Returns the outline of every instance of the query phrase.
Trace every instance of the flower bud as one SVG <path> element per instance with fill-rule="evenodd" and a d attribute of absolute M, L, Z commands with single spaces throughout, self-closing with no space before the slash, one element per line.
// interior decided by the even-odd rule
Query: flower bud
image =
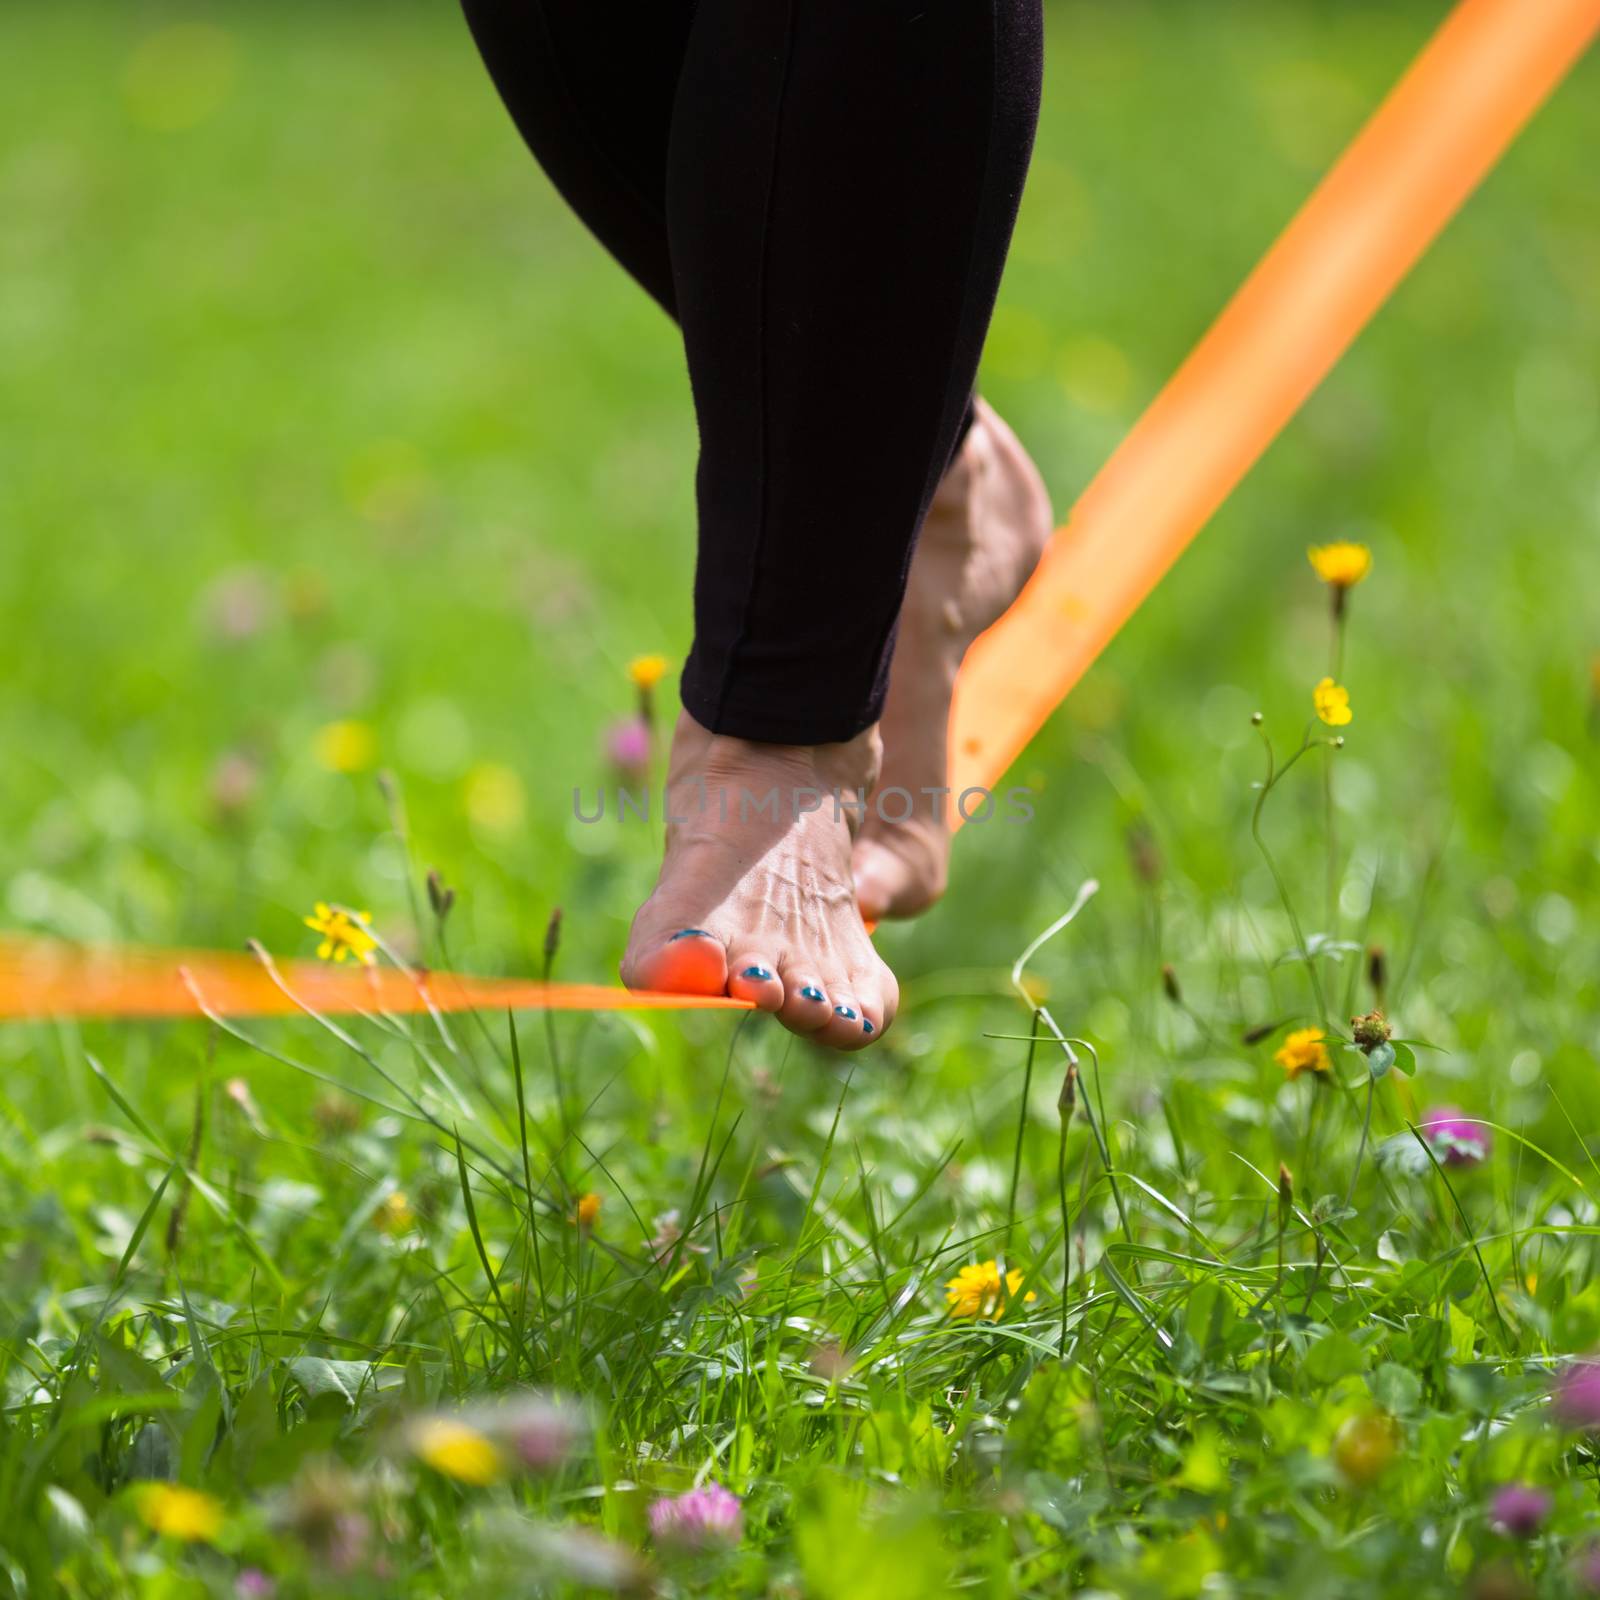
<path fill-rule="evenodd" d="M 1379 1046 L 1389 1041 L 1392 1031 L 1381 1009 L 1376 1009 L 1370 1013 L 1351 1019 L 1354 1041 L 1368 1055 Z"/>
<path fill-rule="evenodd" d="M 437 868 L 433 868 L 427 873 L 426 884 L 429 903 L 437 920 L 442 924 L 450 913 L 455 902 L 455 891 L 447 886 Z"/>
<path fill-rule="evenodd" d="M 1387 963 L 1385 951 L 1381 946 L 1371 945 L 1367 953 L 1367 975 L 1380 1009 L 1385 1001 L 1387 978 Z"/>
<path fill-rule="evenodd" d="M 1069 1121 L 1075 1110 L 1078 1069 L 1074 1063 L 1067 1067 L 1058 1099 L 1058 1111 L 1063 1122 Z"/>
<path fill-rule="evenodd" d="M 558 906 L 552 910 L 544 936 L 543 947 L 543 956 L 547 966 L 552 963 L 559 949 L 562 917 L 562 909 Z"/>
<path fill-rule="evenodd" d="M 1166 996 L 1174 1005 L 1182 1005 L 1182 997 L 1175 969 L 1171 963 L 1163 964 L 1161 972 L 1163 990 Z"/>

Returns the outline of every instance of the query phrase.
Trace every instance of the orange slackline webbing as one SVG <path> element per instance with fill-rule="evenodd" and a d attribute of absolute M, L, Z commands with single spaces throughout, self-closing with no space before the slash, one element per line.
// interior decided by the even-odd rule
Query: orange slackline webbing
<path fill-rule="evenodd" d="M 1600 30 L 1600 0 L 1462 0 L 1079 500 L 1016 604 L 972 646 L 958 680 L 951 722 L 951 787 L 990 789 L 1360 331 Z M 0 940 L 0 1018 L 34 1015 L 139 1016 L 369 1010 L 408 1012 L 488 1007 L 587 1009 L 748 1007 L 723 996 L 630 993 L 617 988 L 293 965 L 272 972 L 256 958 L 194 952 L 86 952 L 47 943 Z"/>
<path fill-rule="evenodd" d="M 724 997 L 636 992 L 605 985 L 474 978 L 442 973 L 409 973 L 393 967 L 335 966 L 304 961 L 275 963 L 268 957 L 218 952 L 124 948 L 84 949 L 56 941 L 0 936 L 0 1019 L 53 1016 L 144 1018 L 213 1014 L 224 1016 L 356 1012 L 451 1012 L 472 1009 L 566 1009 L 583 1010 L 716 1008 L 748 1011 L 750 1002 Z"/>
<path fill-rule="evenodd" d="M 992 787 L 1347 347 L 1600 30 L 1600 0 L 1462 0 L 1079 500 L 1016 604 L 971 648 L 957 682 L 951 725 L 951 788 Z"/>

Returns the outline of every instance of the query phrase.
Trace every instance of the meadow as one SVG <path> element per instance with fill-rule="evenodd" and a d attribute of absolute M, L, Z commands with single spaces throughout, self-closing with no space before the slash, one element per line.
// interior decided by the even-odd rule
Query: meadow
<path fill-rule="evenodd" d="M 846 1059 L 800 1044 L 768 1020 L 708 1013 L 0 1024 L 0 1594 L 169 1597 L 647 1593 L 802 1596 L 1573 1596 L 1600 1592 L 1600 1163 L 1600 761 L 1600 447 L 1599 59 L 1584 62 L 1013 771 L 1035 793 L 1028 827 L 967 827 L 944 904 L 877 939 L 902 981 L 902 1014 L 880 1046 Z M 396 960 L 605 982 L 657 857 L 653 828 L 577 822 L 571 792 L 612 782 L 606 735 L 636 704 L 628 662 L 687 649 L 695 430 L 672 329 L 565 213 L 519 146 L 451 6 L 10 1 L 0 22 L 0 506 L 0 930 L 86 941 L 316 952 L 315 904 L 357 908 Z M 1068 505 L 1438 20 L 1439 5 L 1259 0 L 1052 0 L 1045 123 L 982 380 Z M 1372 553 L 1339 629 L 1306 549 L 1343 539 Z M 1353 715 L 1335 729 L 1312 712 L 1333 654 Z"/>

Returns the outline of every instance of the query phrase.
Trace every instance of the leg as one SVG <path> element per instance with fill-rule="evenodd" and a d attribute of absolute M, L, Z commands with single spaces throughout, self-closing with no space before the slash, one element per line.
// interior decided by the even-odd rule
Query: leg
<path fill-rule="evenodd" d="M 676 86 L 689 35 L 694 0 L 463 0 L 463 8 L 484 61 L 519 131 L 562 196 L 606 248 L 671 316 L 676 314 L 666 220 L 667 153 Z"/>
<path fill-rule="evenodd" d="M 659 887 L 635 920 L 623 975 L 637 986 L 730 988 L 837 1046 L 861 1045 L 892 1020 L 896 993 L 859 920 L 850 860 L 855 816 L 847 801 L 871 788 L 879 761 L 876 731 L 913 545 L 963 426 L 1027 162 L 1038 98 L 1038 0 L 700 0 L 676 97 L 667 187 L 671 266 L 702 435 L 695 645 L 686 669 L 670 786 L 687 821 L 672 826 Z M 759 800 L 774 788 L 781 796 L 777 818 L 739 816 L 741 791 Z M 842 789 L 847 804 L 804 811 L 791 795 Z"/>
<path fill-rule="evenodd" d="M 715 733 L 797 744 L 848 741 L 878 720 L 916 533 L 961 433 L 1023 183 L 1037 111 L 1040 29 L 1036 0 L 700 0 L 679 85 L 668 170 L 668 215 L 673 273 L 702 437 L 695 645 L 683 678 L 684 705 Z"/>

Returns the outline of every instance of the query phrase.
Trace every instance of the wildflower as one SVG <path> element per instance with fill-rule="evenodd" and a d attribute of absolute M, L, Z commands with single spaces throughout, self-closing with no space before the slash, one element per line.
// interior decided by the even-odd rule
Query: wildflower
<path fill-rule="evenodd" d="M 247 811 L 259 788 L 260 769 L 247 753 L 234 750 L 224 752 L 212 769 L 209 787 L 211 805 L 218 820 L 223 823 L 234 823 Z"/>
<path fill-rule="evenodd" d="M 313 752 L 318 763 L 329 771 L 345 774 L 359 773 L 370 768 L 377 757 L 377 739 L 370 725 L 357 720 L 342 720 L 327 724 L 318 731 L 313 742 Z"/>
<path fill-rule="evenodd" d="M 1559 1424 L 1574 1430 L 1600 1429 L 1600 1362 L 1584 1361 L 1569 1366 L 1558 1380 L 1552 1400 L 1552 1413 Z"/>
<path fill-rule="evenodd" d="M 366 1563 L 373 1530 L 362 1504 L 366 1493 L 363 1483 L 344 1468 L 325 1459 L 309 1462 L 301 1471 L 277 1519 L 317 1561 L 337 1574 L 348 1575 Z"/>
<path fill-rule="evenodd" d="M 473 1415 L 472 1419 L 505 1454 L 526 1468 L 543 1472 L 559 1466 L 571 1453 L 585 1425 L 582 1412 L 569 1402 L 540 1393 L 529 1393 Z"/>
<path fill-rule="evenodd" d="M 658 1215 L 653 1220 L 656 1232 L 647 1244 L 658 1263 L 663 1262 L 670 1258 L 683 1235 L 679 1211 L 674 1209 Z M 688 1242 L 683 1247 L 688 1251 L 701 1255 L 709 1253 L 709 1246 Z"/>
<path fill-rule="evenodd" d="M 1572 1573 L 1575 1582 L 1584 1593 L 1600 1594 L 1600 1542 L 1592 1542 L 1581 1552 L 1573 1564 Z"/>
<path fill-rule="evenodd" d="M 237 1600 L 271 1600 L 277 1593 L 277 1583 L 269 1574 L 257 1567 L 247 1567 L 240 1572 L 235 1581 L 234 1590 Z"/>
<path fill-rule="evenodd" d="M 1511 1483 L 1505 1485 L 1496 1492 L 1491 1505 L 1491 1519 L 1497 1531 L 1512 1537 L 1527 1539 L 1534 1536 L 1553 1508 L 1553 1498 L 1547 1491 L 1525 1484 Z"/>
<path fill-rule="evenodd" d="M 947 1284 L 947 1306 L 952 1317 L 997 1320 L 1004 1314 L 1008 1303 L 1020 1287 L 1024 1277 L 1022 1270 L 1013 1269 L 1002 1279 L 998 1262 L 992 1259 L 984 1263 L 965 1266 Z M 1025 1303 L 1032 1303 L 1038 1297 L 1030 1291 L 1025 1297 Z"/>
<path fill-rule="evenodd" d="M 1327 725 L 1337 727 L 1348 725 L 1353 719 L 1348 690 L 1334 681 L 1331 677 L 1323 677 L 1313 689 L 1313 701 L 1316 714 L 1321 721 Z"/>
<path fill-rule="evenodd" d="M 1453 1106 L 1443 1106 L 1430 1111 L 1419 1126 L 1439 1161 L 1448 1166 L 1470 1166 L 1480 1164 L 1490 1154 L 1491 1138 L 1489 1130 L 1467 1116 L 1461 1109 Z"/>
<path fill-rule="evenodd" d="M 414 1212 L 404 1191 L 396 1189 L 385 1196 L 373 1213 L 373 1224 L 379 1231 L 390 1234 L 399 1234 L 410 1230 L 415 1222 Z"/>
<path fill-rule="evenodd" d="M 135 1503 L 140 1519 L 155 1533 L 191 1543 L 212 1541 L 221 1529 L 224 1513 L 220 1501 L 204 1492 L 168 1483 L 148 1483 L 139 1487 Z"/>
<path fill-rule="evenodd" d="M 705 1549 L 711 1547 L 736 1545 L 742 1537 L 742 1506 L 739 1498 L 723 1486 L 712 1483 L 678 1496 L 664 1496 L 657 1499 L 648 1510 L 652 1536 L 659 1543 L 685 1549 Z"/>
<path fill-rule="evenodd" d="M 1288 1079 L 1293 1080 L 1306 1071 L 1325 1073 L 1330 1070 L 1330 1058 L 1324 1041 L 1325 1031 L 1317 1026 L 1290 1031 L 1281 1048 L 1275 1052 L 1274 1059 L 1285 1071 Z"/>
<path fill-rule="evenodd" d="M 317 951 L 318 958 L 342 963 L 348 956 L 363 964 L 372 964 L 376 941 L 363 924 L 370 921 L 370 913 L 365 911 L 354 914 L 318 901 L 314 908 L 314 914 L 303 919 L 305 925 L 323 937 Z"/>
<path fill-rule="evenodd" d="M 627 675 L 635 687 L 644 692 L 652 690 L 661 682 L 670 667 L 666 656 L 658 654 L 648 654 L 635 657 L 628 663 Z"/>
<path fill-rule="evenodd" d="M 580 1230 L 587 1230 L 593 1227 L 601 1210 L 602 1198 L 600 1194 L 591 1191 L 582 1195 L 577 1202 L 572 1221 Z"/>
<path fill-rule="evenodd" d="M 1318 578 L 1336 591 L 1345 591 L 1359 583 L 1369 574 L 1372 562 L 1371 552 L 1367 546 L 1351 541 L 1337 541 L 1326 545 L 1309 547 L 1307 552 L 1309 560 Z"/>
<path fill-rule="evenodd" d="M 1364 1486 L 1380 1478 L 1396 1456 L 1399 1440 L 1399 1429 L 1393 1418 L 1384 1413 L 1374 1411 L 1352 1416 L 1339 1428 L 1333 1443 L 1333 1460 L 1341 1475 L 1354 1486 Z"/>
<path fill-rule="evenodd" d="M 614 723 L 605 736 L 605 748 L 609 762 L 624 781 L 640 781 L 647 775 L 651 754 L 651 729 L 642 717 L 636 715 Z"/>
<path fill-rule="evenodd" d="M 220 574 L 209 586 L 201 600 L 207 625 L 218 638 L 230 642 L 245 641 L 260 633 L 271 620 L 274 607 L 274 597 L 269 575 L 257 567 L 242 567 Z"/>
<path fill-rule="evenodd" d="M 410 1430 L 410 1442 L 413 1453 L 435 1472 L 463 1483 L 475 1486 L 486 1486 L 503 1475 L 505 1464 L 499 1449 L 485 1434 L 456 1418 L 436 1416 L 419 1420 Z"/>
<path fill-rule="evenodd" d="M 1356 1044 L 1367 1053 L 1388 1042 L 1392 1034 L 1392 1030 L 1381 1009 L 1351 1019 L 1353 1037 Z"/>
<path fill-rule="evenodd" d="M 334 1090 L 319 1097 L 313 1104 L 312 1117 L 324 1137 L 334 1138 L 354 1133 L 361 1125 L 360 1105 L 352 1098 Z"/>

